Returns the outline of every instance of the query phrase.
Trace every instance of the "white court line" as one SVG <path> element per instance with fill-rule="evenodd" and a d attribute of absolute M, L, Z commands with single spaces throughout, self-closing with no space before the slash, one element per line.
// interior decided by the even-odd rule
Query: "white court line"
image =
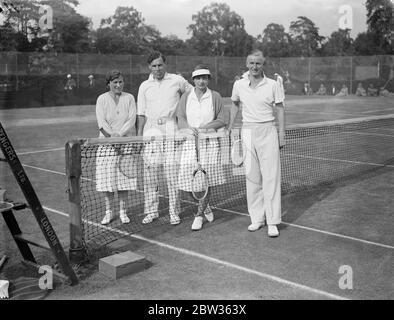
<path fill-rule="evenodd" d="M 332 236 L 339 236 L 342 238 L 355 241 L 361 242 L 367 244 L 378 246 L 384 248 L 390 249 L 394 249 L 394 246 L 387 245 L 374 242 L 366 240 L 356 238 L 348 236 L 330 232 L 321 230 L 318 230 L 319 233 L 321 233 Z M 316 229 L 304 226 L 293 224 L 291 223 L 281 222 L 286 225 L 295 227 L 311 231 L 317 231 Z"/>
<path fill-rule="evenodd" d="M 66 174 L 61 172 L 45 169 L 29 165 L 23 164 L 21 165 L 24 167 L 25 167 L 37 170 L 51 173 L 59 175 L 66 176 Z"/>
<path fill-rule="evenodd" d="M 118 233 L 124 236 L 128 236 L 132 238 L 146 242 L 164 248 L 186 255 L 191 256 L 216 264 L 222 265 L 226 267 L 234 269 L 266 279 L 275 282 L 279 283 L 286 286 L 289 286 L 296 289 L 300 289 L 312 293 L 324 296 L 331 299 L 340 300 L 350 300 L 347 298 L 324 291 L 313 288 L 294 282 L 275 276 L 244 267 L 236 264 L 215 258 L 190 250 L 178 247 L 155 240 L 147 238 L 143 236 L 137 234 L 133 234 L 113 228 L 96 223 L 89 220 L 83 220 L 87 223 L 97 227 L 105 229 L 112 232 Z M 68 214 L 47 207 L 43 207 L 47 210 L 64 216 L 68 216 Z"/>
<path fill-rule="evenodd" d="M 361 112 L 362 114 L 366 114 L 378 112 L 393 111 L 394 109 L 394 108 L 391 108 L 387 109 L 373 110 Z"/>
<path fill-rule="evenodd" d="M 309 227 L 299 225 L 290 223 L 287 223 L 282 221 L 281 224 L 282 224 L 302 229 L 315 232 L 324 234 L 354 241 L 376 246 L 384 248 L 393 249 L 394 249 L 394 246 L 379 243 L 361 239 L 336 233 L 326 231 Z M 249 214 L 230 210 L 225 210 L 228 212 L 239 215 L 249 217 Z M 222 210 L 224 209 L 217 208 L 218 210 Z M 215 207 L 212 206 L 212 208 L 216 208 Z"/>
<path fill-rule="evenodd" d="M 26 152 L 20 152 L 22 153 L 17 152 L 18 157 L 20 155 L 22 155 L 35 154 L 48 152 L 57 151 L 65 150 L 65 148 L 55 148 L 57 149 L 52 149 L 42 150 Z"/>
<path fill-rule="evenodd" d="M 367 165 L 377 167 L 383 167 L 394 168 L 394 165 L 379 164 L 366 162 L 359 161 L 355 161 L 339 159 L 328 158 L 300 155 L 290 153 L 286 153 L 284 154 L 292 156 L 294 157 L 310 159 L 317 160 L 330 161 L 337 162 L 341 162 L 353 164 Z"/>
<path fill-rule="evenodd" d="M 354 241 L 372 245 L 385 248 L 394 249 L 394 246 L 387 245 L 358 238 L 348 236 L 336 233 L 334 233 L 318 229 L 303 226 L 295 224 L 293 224 L 282 222 L 283 224 L 298 228 L 299 228 L 315 232 L 333 236 L 344 239 L 346 239 Z M 64 173 L 49 170 L 31 166 L 25 165 L 23 163 L 23 166 L 43 171 L 60 175 L 66 176 L 66 174 Z M 247 214 L 235 211 L 228 209 L 217 208 L 213 206 L 212 207 L 212 208 L 242 216 L 246 216 L 249 217 L 249 214 Z M 91 179 L 83 178 L 90 181 L 94 181 Z M 48 210 L 55 212 L 54 210 L 48 208 Z M 188 201 L 184 202 L 190 203 L 192 203 Z M 60 210 L 58 213 L 61 214 Z"/>
<path fill-rule="evenodd" d="M 333 112 L 328 112 L 310 111 L 301 111 L 289 109 L 287 109 L 286 112 L 287 113 L 305 114 L 309 114 L 326 115 L 349 115 L 354 116 L 357 115 L 353 113 L 349 113 Z"/>
<path fill-rule="evenodd" d="M 392 138 L 393 136 L 393 134 L 376 133 L 372 132 L 364 132 L 366 133 L 362 132 L 350 131 L 344 131 L 347 133 L 351 133 L 356 135 L 373 136 L 391 137 Z"/>

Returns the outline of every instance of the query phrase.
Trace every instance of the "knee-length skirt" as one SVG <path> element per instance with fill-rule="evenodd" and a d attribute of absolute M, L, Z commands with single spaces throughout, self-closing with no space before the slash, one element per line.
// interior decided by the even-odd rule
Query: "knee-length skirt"
<path fill-rule="evenodd" d="M 96 153 L 96 187 L 97 191 L 104 192 L 126 191 L 131 190 L 137 190 L 137 178 L 131 178 L 122 173 L 122 172 L 119 168 L 120 157 L 114 146 L 104 145 L 100 145 Z M 122 155 L 122 165 L 128 165 L 132 166 L 136 165 L 132 155 Z"/>
<path fill-rule="evenodd" d="M 200 161 L 202 168 L 206 171 L 208 179 L 208 184 L 210 187 L 220 185 L 225 183 L 225 176 L 222 163 L 220 144 L 217 138 L 211 138 L 213 139 L 200 140 Z M 192 191 L 193 172 L 198 168 L 195 144 L 194 140 L 186 140 L 180 147 L 180 161 L 178 181 L 178 185 L 179 189 L 190 192 Z M 195 191 L 200 191 L 205 187 L 203 186 L 194 185 Z"/>

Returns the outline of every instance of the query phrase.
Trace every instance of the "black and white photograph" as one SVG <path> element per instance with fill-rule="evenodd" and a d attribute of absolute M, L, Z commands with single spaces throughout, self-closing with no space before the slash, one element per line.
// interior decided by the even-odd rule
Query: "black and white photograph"
<path fill-rule="evenodd" d="M 0 308 L 17 300 L 71 301 L 88 300 L 129 301 L 137 318 L 180 319 L 214 317 L 246 319 L 272 301 L 394 300 L 394 0 L 385 0 L 13 0 L 0 0 Z"/>

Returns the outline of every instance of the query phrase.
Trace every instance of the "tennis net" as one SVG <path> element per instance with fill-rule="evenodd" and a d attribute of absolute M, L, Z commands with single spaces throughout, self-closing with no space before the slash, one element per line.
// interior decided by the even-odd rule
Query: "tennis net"
<path fill-rule="evenodd" d="M 179 212 L 182 221 L 192 218 L 198 207 L 197 201 L 191 196 L 193 172 L 196 167 L 196 150 L 194 137 L 189 135 L 176 135 L 172 137 L 143 137 L 96 139 L 82 139 L 77 142 L 78 148 L 68 148 L 68 158 L 74 158 L 73 165 L 68 161 L 68 172 L 75 172 L 70 166 L 79 166 L 80 178 L 78 188 L 83 243 L 87 248 L 105 245 L 126 234 L 140 232 L 148 228 L 171 224 L 170 212 Z M 394 171 L 394 114 L 367 118 L 349 119 L 337 121 L 287 126 L 286 133 L 286 145 L 281 151 L 282 194 L 311 190 L 326 185 L 346 182 L 350 179 L 360 179 L 365 174 L 383 170 Z M 218 132 L 213 134 L 204 134 L 199 137 L 199 159 L 208 176 L 210 208 L 214 211 L 247 213 L 245 167 L 234 164 L 232 157 L 232 148 L 237 138 L 237 132 L 230 135 Z M 113 213 L 117 214 L 122 207 L 121 200 L 125 200 L 124 206 L 130 223 L 124 223 L 118 218 L 113 219 L 110 223 L 103 225 L 102 221 L 106 211 L 106 200 L 105 196 L 116 190 L 127 190 L 123 193 L 113 192 L 114 198 L 111 204 Z M 159 216 L 150 223 L 143 223 L 146 213 L 156 211 Z"/>

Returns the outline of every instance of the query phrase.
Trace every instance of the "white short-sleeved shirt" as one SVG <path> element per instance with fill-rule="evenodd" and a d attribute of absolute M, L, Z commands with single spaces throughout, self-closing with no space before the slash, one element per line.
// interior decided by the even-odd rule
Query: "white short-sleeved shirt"
<path fill-rule="evenodd" d="M 190 127 L 199 128 L 209 123 L 214 120 L 215 114 L 213 105 L 212 100 L 212 93 L 210 89 L 208 89 L 204 94 L 199 101 L 194 90 L 189 94 L 186 105 L 186 113 L 187 121 Z"/>
<path fill-rule="evenodd" d="M 102 128 L 110 134 L 117 133 L 121 136 L 131 136 L 136 134 L 135 129 L 136 118 L 137 110 L 134 96 L 128 93 L 122 92 L 117 105 L 108 91 L 98 97 L 96 105 L 96 115 L 99 128 Z M 104 136 L 100 131 L 100 137 L 104 137 Z"/>
<path fill-rule="evenodd" d="M 242 102 L 242 110 L 243 122 L 263 122 L 272 121 L 275 119 L 273 111 L 274 104 L 283 103 L 284 98 L 275 80 L 265 77 L 262 80 L 255 89 L 250 87 L 250 81 L 248 77 L 244 77 L 234 83 L 231 99 L 233 102 Z"/>
<path fill-rule="evenodd" d="M 141 84 L 138 93 L 137 103 L 138 107 L 137 115 L 147 116 L 146 117 L 148 121 L 155 121 L 162 117 L 174 117 L 179 100 L 181 95 L 192 88 L 191 84 L 181 76 L 174 74 L 166 73 L 162 80 L 154 79 L 151 74 L 148 79 Z"/>

